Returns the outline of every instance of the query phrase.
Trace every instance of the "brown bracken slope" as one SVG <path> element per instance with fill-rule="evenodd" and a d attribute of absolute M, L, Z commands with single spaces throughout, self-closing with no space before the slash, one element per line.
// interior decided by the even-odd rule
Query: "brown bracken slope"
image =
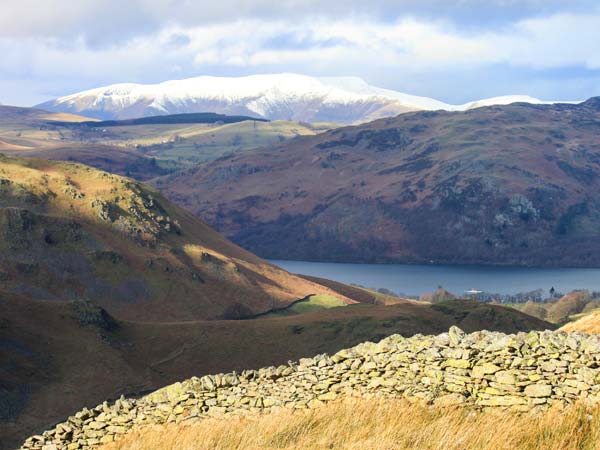
<path fill-rule="evenodd" d="M 226 240 L 197 218 L 177 207 L 153 190 L 138 182 L 78 164 L 52 162 L 38 159 L 18 159 L 0 156 L 0 290 L 38 299 L 55 300 L 91 299 L 120 319 L 156 321 L 190 320 L 245 317 L 278 308 L 311 294 L 332 293 L 328 288 L 290 274 L 269 264 Z"/>
<path fill-rule="evenodd" d="M 358 126 L 337 129 L 314 137 L 302 137 L 276 147 L 254 150 L 160 178 L 153 183 L 168 197 L 204 219 L 239 244 L 263 257 L 312 260 L 368 262 L 420 262 L 482 264 L 600 266 L 600 98 L 593 98 L 581 104 L 532 105 L 526 104 L 486 107 L 463 112 L 415 112 Z"/>
<path fill-rule="evenodd" d="M 579 318 L 575 321 L 567 323 L 562 327 L 560 329 L 567 332 L 582 332 L 592 334 L 596 334 L 600 333 L 600 312 L 596 311 Z"/>

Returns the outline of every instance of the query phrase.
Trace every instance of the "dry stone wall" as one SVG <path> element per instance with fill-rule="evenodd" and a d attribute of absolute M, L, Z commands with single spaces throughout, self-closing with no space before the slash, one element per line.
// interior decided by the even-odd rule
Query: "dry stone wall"
<path fill-rule="evenodd" d="M 366 342 L 329 356 L 324 354 L 279 366 L 226 374 L 208 375 L 168 386 L 140 399 L 119 399 L 113 404 L 104 403 L 92 409 L 84 409 L 51 430 L 29 438 L 21 449 L 60 450 L 88 449 L 113 440 L 135 426 L 192 421 L 211 416 L 254 413 L 282 408 L 314 408 L 343 396 L 418 399 L 441 406 L 464 404 L 475 408 L 504 407 L 525 411 L 541 409 L 555 403 L 571 403 L 582 397 L 592 403 L 600 402 L 600 338 L 595 335 L 546 331 L 506 335 L 501 333 L 484 331 L 467 334 L 454 326 L 446 333 L 435 336 L 416 335 L 408 339 L 395 334 L 377 343 Z"/>

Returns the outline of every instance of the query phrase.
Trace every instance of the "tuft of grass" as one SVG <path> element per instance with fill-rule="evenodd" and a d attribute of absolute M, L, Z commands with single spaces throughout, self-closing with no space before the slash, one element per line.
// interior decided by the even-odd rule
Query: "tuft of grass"
<path fill-rule="evenodd" d="M 579 404 L 563 408 L 554 407 L 539 415 L 521 414 L 507 410 L 492 410 L 478 412 L 464 408 L 442 408 L 410 403 L 405 400 L 348 399 L 342 402 L 335 402 L 315 410 L 282 410 L 269 414 L 247 417 L 213 418 L 182 425 L 155 426 L 135 429 L 116 442 L 104 446 L 101 450 L 236 450 L 243 449 L 288 450 L 297 449 L 382 450 L 386 449 L 453 450 L 471 449 L 476 450 L 600 450 L 600 407 L 592 408 Z"/>

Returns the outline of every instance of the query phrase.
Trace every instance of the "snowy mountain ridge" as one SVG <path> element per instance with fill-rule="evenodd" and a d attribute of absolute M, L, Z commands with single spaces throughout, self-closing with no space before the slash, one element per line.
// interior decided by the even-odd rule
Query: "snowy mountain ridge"
<path fill-rule="evenodd" d="M 68 95 L 37 106 L 50 111 L 75 113 L 105 119 L 122 119 L 155 115 L 200 112 L 213 112 L 225 114 L 240 114 L 275 120 L 279 119 L 316 122 L 360 123 L 409 111 L 426 110 L 462 111 L 476 107 L 523 102 L 538 104 L 546 103 L 532 97 L 521 95 L 505 96 L 479 100 L 460 105 L 450 105 L 431 98 L 411 95 L 372 86 L 357 77 L 315 77 L 286 73 L 236 77 L 224 77 L 202 76 L 153 84 L 120 83 Z"/>

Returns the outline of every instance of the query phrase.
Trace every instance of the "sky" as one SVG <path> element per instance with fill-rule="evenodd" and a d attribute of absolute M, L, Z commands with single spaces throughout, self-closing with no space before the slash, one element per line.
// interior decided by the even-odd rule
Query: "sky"
<path fill-rule="evenodd" d="M 545 100 L 583 100 L 600 93 L 600 2 L 584 0 L 238 0 L 0 0 L 0 103 L 28 106 L 53 98 L 91 88 L 120 82 L 153 83 L 202 75 L 228 76 L 288 72 L 317 76 L 358 76 L 373 85 L 456 104 L 487 97 L 512 94 L 526 94 Z"/>

